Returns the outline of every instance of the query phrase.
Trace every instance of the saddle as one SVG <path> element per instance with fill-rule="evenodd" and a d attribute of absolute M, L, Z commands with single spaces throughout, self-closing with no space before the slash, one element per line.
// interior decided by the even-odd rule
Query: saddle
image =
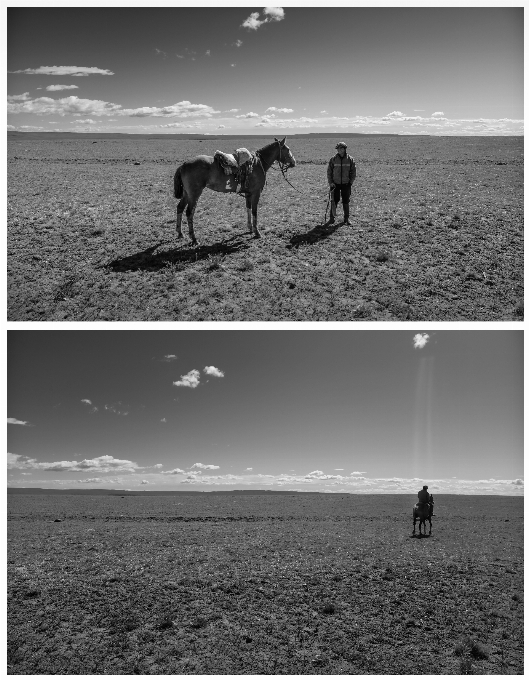
<path fill-rule="evenodd" d="M 239 168 L 239 165 L 234 155 L 230 154 L 217 150 L 214 155 L 214 159 L 218 162 L 220 166 L 223 170 L 226 175 L 236 174 Z"/>

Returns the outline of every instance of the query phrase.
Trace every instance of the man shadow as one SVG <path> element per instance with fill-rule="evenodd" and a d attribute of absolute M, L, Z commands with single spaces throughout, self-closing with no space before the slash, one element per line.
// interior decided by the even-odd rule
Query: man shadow
<path fill-rule="evenodd" d="M 327 238 L 333 234 L 338 228 L 344 224 L 344 221 L 337 220 L 334 223 L 328 222 L 316 226 L 306 233 L 302 234 L 297 234 L 291 237 L 290 242 L 287 248 L 296 248 L 302 245 L 310 245 Z"/>

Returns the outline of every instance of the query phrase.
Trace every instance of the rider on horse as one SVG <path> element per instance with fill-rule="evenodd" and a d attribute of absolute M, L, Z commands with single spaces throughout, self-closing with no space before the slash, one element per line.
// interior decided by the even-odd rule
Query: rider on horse
<path fill-rule="evenodd" d="M 419 505 L 425 504 L 429 504 L 430 510 L 430 517 L 433 516 L 434 504 L 433 496 L 428 492 L 428 486 L 424 485 L 422 489 L 418 493 Z"/>

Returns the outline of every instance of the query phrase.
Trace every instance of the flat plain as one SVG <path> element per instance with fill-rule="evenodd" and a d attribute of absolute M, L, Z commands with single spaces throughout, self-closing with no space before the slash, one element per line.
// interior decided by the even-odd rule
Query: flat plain
<path fill-rule="evenodd" d="M 523 497 L 437 495 L 431 537 L 412 536 L 412 495 L 365 496 L 340 494 L 269 496 L 203 494 L 175 496 L 8 496 L 8 673 L 18 674 L 523 674 Z"/>
<path fill-rule="evenodd" d="M 205 190 L 194 213 L 198 247 L 176 237 L 176 201 L 171 196 L 174 171 L 183 161 L 198 155 L 245 146 L 254 151 L 271 142 L 272 138 L 169 140 L 9 140 L 8 150 L 8 320 L 72 321 L 117 320 L 239 321 L 462 320 L 490 321 L 523 320 L 523 137 L 351 137 L 349 150 L 359 167 L 351 202 L 352 227 L 345 227 L 340 219 L 332 226 L 323 227 L 328 203 L 326 164 L 334 153 L 335 138 L 286 139 L 299 164 L 287 174 L 292 188 L 277 170 L 271 170 L 259 206 L 259 225 L 264 237 L 256 241 L 247 233 L 245 203 L 239 196 Z"/>

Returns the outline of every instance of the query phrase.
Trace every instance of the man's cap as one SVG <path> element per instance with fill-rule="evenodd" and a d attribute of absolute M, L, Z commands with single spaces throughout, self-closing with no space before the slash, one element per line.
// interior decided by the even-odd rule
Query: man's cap
<path fill-rule="evenodd" d="M 347 144 L 346 144 L 343 142 L 339 142 L 336 146 L 335 148 L 338 149 L 341 147 L 347 149 Z"/>
<path fill-rule="evenodd" d="M 424 484 L 423 489 L 428 489 L 428 487 L 429 486 L 425 485 Z"/>

